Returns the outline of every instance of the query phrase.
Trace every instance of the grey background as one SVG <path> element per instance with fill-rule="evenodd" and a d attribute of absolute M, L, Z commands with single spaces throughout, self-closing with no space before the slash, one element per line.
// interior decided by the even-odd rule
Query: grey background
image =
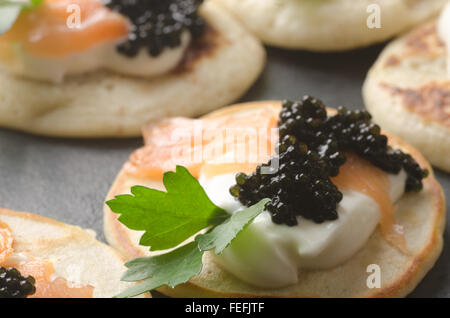
<path fill-rule="evenodd" d="M 50 138 L 30 135 L 13 131 L 0 129 L 0 207 L 36 213 L 69 223 L 93 229 L 98 233 L 98 238 L 104 240 L 102 228 L 102 207 L 104 198 L 118 171 L 131 152 L 142 144 L 141 139 L 112 140 L 81 140 Z M 285 51 L 272 48 L 268 48 L 268 64 L 262 76 L 241 101 L 272 99 L 295 99 L 307 94 L 320 98 L 327 104 L 334 107 L 344 105 L 351 109 L 363 108 L 361 89 L 365 74 L 380 52 L 382 44 L 367 49 L 335 54 L 323 54 L 294 51 Z M 436 265 L 413 293 L 412 297 L 450 297 L 450 252 L 446 245 L 444 251 Z M 435 172 L 445 190 L 446 197 L 450 197 L 450 175 L 440 171 Z M 445 237 L 445 245 L 450 243 L 448 225 Z"/>

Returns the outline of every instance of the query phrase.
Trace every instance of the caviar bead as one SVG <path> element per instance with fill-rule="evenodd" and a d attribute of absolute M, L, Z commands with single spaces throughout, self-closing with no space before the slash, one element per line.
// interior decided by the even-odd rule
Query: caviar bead
<path fill-rule="evenodd" d="M 244 173 L 240 173 L 236 175 L 236 181 L 238 185 L 243 185 L 245 183 L 246 179 L 245 177 L 246 177 Z"/>
<path fill-rule="evenodd" d="M 22 276 L 20 272 L 16 269 L 12 267 L 8 268 L 0 267 L 0 298 L 24 298 L 31 295 L 35 293 L 35 279 L 31 276 Z"/>

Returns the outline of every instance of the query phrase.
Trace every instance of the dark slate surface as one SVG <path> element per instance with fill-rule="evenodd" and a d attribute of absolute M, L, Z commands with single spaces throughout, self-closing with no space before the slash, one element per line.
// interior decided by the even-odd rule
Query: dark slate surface
<path fill-rule="evenodd" d="M 34 136 L 18 132 L 0 129 L 0 206 L 16 210 L 33 212 L 69 223 L 93 229 L 97 232 L 100 239 L 104 240 L 102 229 L 102 206 L 104 198 L 119 169 L 130 153 L 141 144 L 141 139 L 115 140 L 72 140 Z M 362 108 L 361 86 L 367 71 L 383 47 L 377 46 L 371 48 L 346 53 L 326 54 L 286 51 L 268 48 L 268 64 L 263 75 L 242 101 L 271 99 L 298 98 L 306 93 L 320 98 L 330 106 L 344 105 L 350 108 Z M 446 246 L 439 261 L 411 296 L 416 297 L 450 297 L 450 252 Z M 446 197 L 450 197 L 450 175 L 440 171 L 435 172 L 446 193 Z M 444 243 L 449 244 L 450 240 L 448 226 Z"/>

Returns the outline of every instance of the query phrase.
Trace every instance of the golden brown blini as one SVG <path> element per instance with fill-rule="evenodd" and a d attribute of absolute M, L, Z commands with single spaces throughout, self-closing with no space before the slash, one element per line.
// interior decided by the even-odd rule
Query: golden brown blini
<path fill-rule="evenodd" d="M 44 258 L 53 260 L 53 265 L 57 276 L 82 285 L 89 285 L 94 287 L 93 298 L 103 298 L 115 296 L 134 284 L 119 281 L 125 269 L 123 256 L 107 245 L 96 240 L 93 234 L 78 227 L 72 226 L 34 214 L 23 212 L 17 212 L 5 209 L 0 209 L 0 222 L 7 224 L 12 231 L 14 239 L 13 249 L 15 253 L 24 253 L 29 257 Z"/>
<path fill-rule="evenodd" d="M 38 134 L 66 137 L 121 137 L 138 136 L 144 123 L 151 119 L 175 115 L 186 116 L 197 116 L 232 102 L 244 94 L 258 77 L 265 65 L 265 52 L 260 42 L 244 28 L 222 8 L 214 3 L 206 2 L 200 9 L 201 14 L 209 24 L 209 30 L 199 43 L 190 47 L 181 65 L 171 73 L 151 79 L 142 79 L 124 76 L 109 72 L 94 72 L 84 75 L 68 77 L 62 84 L 56 84 L 30 80 L 0 72 L 0 126 L 18 129 Z"/>
<path fill-rule="evenodd" d="M 386 47 L 374 65 L 369 72 L 363 87 L 363 94 L 366 106 L 373 116 L 375 121 L 383 128 L 404 139 L 423 153 L 433 165 L 450 172 L 450 97 L 450 81 L 447 73 L 446 62 L 446 47 L 438 36 L 436 22 L 432 21 L 417 28 L 410 33 L 394 41 Z"/>
<path fill-rule="evenodd" d="M 441 252 L 443 244 L 443 233 L 445 221 L 445 207 L 442 189 L 434 177 L 430 166 L 419 152 L 399 139 L 389 135 L 389 143 L 412 155 L 421 166 L 430 170 L 430 175 L 424 181 L 424 188 L 421 192 L 405 194 L 397 204 L 396 219 L 404 226 L 409 254 L 405 254 L 390 245 L 382 236 L 377 228 L 367 243 L 357 254 L 340 266 L 327 270 L 302 271 L 299 275 L 299 284 L 277 289 L 264 289 L 255 287 L 241 281 L 218 266 L 208 251 L 204 256 L 204 266 L 201 274 L 193 278 L 187 283 L 174 288 L 164 287 L 158 290 L 167 295 L 177 297 L 322 297 L 402 297 L 410 293 L 433 266 Z M 107 241 L 129 258 L 134 258 L 149 254 L 148 248 L 138 244 L 142 232 L 131 231 L 117 221 L 117 216 L 105 204 L 104 217 L 104 228 Z M 108 200 L 119 194 L 129 193 L 130 187 L 138 184 L 153 188 L 164 189 L 161 180 L 132 176 L 124 168 L 117 177 L 107 197 Z M 279 112 L 280 102 L 254 102 L 227 107 L 210 114 L 203 118 L 230 116 L 237 115 L 242 112 L 252 112 L 265 107 Z M 380 289 L 369 289 L 366 284 L 367 274 L 366 269 L 369 264 L 378 264 L 382 269 L 382 284 Z"/>
<path fill-rule="evenodd" d="M 316 51 L 335 51 L 352 49 L 383 41 L 410 28 L 416 24 L 436 14 L 443 7 L 447 0 L 392 0 L 388 1 L 376 0 L 276 0 L 213 0 L 229 10 L 237 17 L 266 44 L 293 49 L 306 49 Z M 375 13 L 379 13 L 380 28 L 369 28 L 366 21 L 375 22 L 372 18 Z"/>

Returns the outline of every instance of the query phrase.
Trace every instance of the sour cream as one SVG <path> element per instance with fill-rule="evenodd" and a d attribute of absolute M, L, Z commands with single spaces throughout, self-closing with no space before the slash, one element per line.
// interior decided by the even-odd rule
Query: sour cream
<path fill-rule="evenodd" d="M 22 265 L 29 261 L 29 259 L 25 254 L 21 253 L 14 252 L 10 255 L 9 255 L 5 262 L 1 265 L 6 268 L 11 267 L 17 266 L 18 265 Z"/>
<path fill-rule="evenodd" d="M 298 283 L 298 274 L 300 270 L 332 268 L 346 261 L 364 246 L 380 221 L 380 215 L 379 207 L 373 199 L 365 194 L 354 191 L 343 191 L 343 198 L 338 207 L 339 218 L 334 221 L 328 221 L 321 224 L 299 217 L 297 226 L 278 225 L 272 222 L 269 212 L 265 211 L 258 216 L 233 242 L 221 255 L 215 257 L 215 261 L 226 270 L 241 280 L 256 286 L 266 288 L 278 288 Z M 199 180 L 208 195 L 214 203 L 231 213 L 241 210 L 245 207 L 229 194 L 229 188 L 235 184 L 235 174 L 231 173 L 208 178 L 200 176 Z M 404 186 L 406 179 L 406 173 L 402 171 L 396 175 L 390 175 L 391 186 L 390 195 L 393 202 L 397 201 L 404 193 Z"/>
<path fill-rule="evenodd" d="M 159 76 L 167 73 L 176 68 L 183 58 L 186 50 L 190 43 L 191 39 L 190 33 L 186 31 L 181 38 L 181 45 L 175 48 L 166 48 L 158 57 L 153 57 L 148 53 L 146 49 L 142 49 L 137 56 L 131 58 L 121 54 L 116 49 L 118 43 L 103 43 L 92 48 L 87 51 L 58 58 L 50 58 L 33 56 L 24 52 L 18 47 L 14 48 L 14 58 L 6 60 L 0 60 L 0 68 L 16 75 L 28 78 L 59 83 L 63 81 L 65 77 L 73 75 L 78 75 L 103 69 L 108 70 L 124 75 L 142 77 L 147 78 Z"/>
<path fill-rule="evenodd" d="M 449 77 L 450 75 L 450 3 L 448 3 L 442 12 L 440 17 L 438 21 L 438 34 L 441 40 L 445 43 L 447 51 L 447 73 Z"/>

